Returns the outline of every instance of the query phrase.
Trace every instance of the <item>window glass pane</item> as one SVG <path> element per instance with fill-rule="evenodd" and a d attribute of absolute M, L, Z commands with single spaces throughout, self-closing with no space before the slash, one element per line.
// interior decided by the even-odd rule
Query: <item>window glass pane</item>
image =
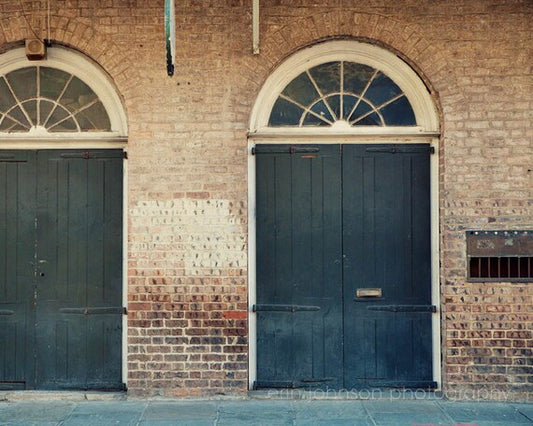
<path fill-rule="evenodd" d="M 315 88 L 306 73 L 302 73 L 297 77 L 287 86 L 283 92 L 283 94 L 292 99 L 305 106 L 312 104 L 314 100 L 318 98 L 319 96 Z"/>
<path fill-rule="evenodd" d="M 40 113 L 40 117 L 39 124 L 41 125 L 45 125 L 43 124 L 47 122 L 46 121 L 55 104 L 49 101 L 41 99 L 39 102 L 40 102 L 40 109 L 39 107 Z"/>
<path fill-rule="evenodd" d="M 355 126 L 378 126 L 383 125 L 381 119 L 378 114 L 374 112 L 374 113 L 371 114 L 365 117 L 354 123 Z"/>
<path fill-rule="evenodd" d="M 21 126 L 25 127 L 28 131 L 31 127 L 31 125 L 29 124 L 27 119 L 20 107 L 18 106 L 12 109 L 7 113 L 8 117 L 12 118 L 14 121 L 18 121 Z"/>
<path fill-rule="evenodd" d="M 344 62 L 344 92 L 360 95 L 372 77 L 375 71 L 374 69 L 368 66 L 351 62 Z"/>
<path fill-rule="evenodd" d="M 23 103 L 22 106 L 30 118 L 32 122 L 32 126 L 37 124 L 37 101 L 35 100 L 30 100 Z"/>
<path fill-rule="evenodd" d="M 15 123 L 15 125 L 8 131 L 14 133 L 19 133 L 28 132 L 29 129 L 28 128 L 17 123 Z"/>
<path fill-rule="evenodd" d="M 330 121 L 331 122 L 335 121 L 334 120 L 326 106 L 324 102 L 325 101 L 320 101 L 314 105 L 311 109 L 314 112 L 325 119 Z"/>
<path fill-rule="evenodd" d="M 5 78 L 0 78 L 0 111 L 4 112 L 4 113 L 16 103 L 15 99 L 13 98 L 12 94 L 7 85 L 4 79 Z"/>
<path fill-rule="evenodd" d="M 327 100 L 328 104 L 333 111 L 337 120 L 342 119 L 342 117 L 340 111 L 340 95 L 333 95 L 328 97 L 327 96 L 326 102 Z"/>
<path fill-rule="evenodd" d="M 86 105 L 97 98 L 95 93 L 84 83 L 75 76 L 71 81 L 67 88 L 65 92 L 59 101 L 62 105 L 66 107 L 72 112 L 73 112 Z"/>
<path fill-rule="evenodd" d="M 330 126 L 328 123 L 313 115 L 314 114 L 307 113 L 304 119 L 302 124 L 305 126 Z"/>
<path fill-rule="evenodd" d="M 304 111 L 299 107 L 288 101 L 282 98 L 278 98 L 272 110 L 269 121 L 269 126 L 276 126 L 285 125 L 298 126 L 301 117 Z"/>
<path fill-rule="evenodd" d="M 416 125 L 415 115 L 409 102 L 405 96 L 404 96 L 386 106 L 380 110 L 384 118 L 386 125 L 402 125 L 406 126 L 411 125 Z"/>
<path fill-rule="evenodd" d="M 362 116 L 368 113 L 372 110 L 372 108 L 368 103 L 363 100 L 361 100 L 357 106 L 356 108 L 348 119 L 351 123 L 357 120 Z"/>
<path fill-rule="evenodd" d="M 79 126 L 82 131 L 110 131 L 110 122 L 104 107 L 101 103 L 102 102 L 98 102 L 93 105 L 77 114 L 75 118 L 78 122 Z"/>
<path fill-rule="evenodd" d="M 65 87 L 71 75 L 63 71 L 46 67 L 40 67 L 40 96 L 52 100 L 57 100 L 59 96 Z"/>
<path fill-rule="evenodd" d="M 28 130 L 23 127 L 19 125 L 8 117 L 6 116 L 1 116 L 0 119 L 0 131 L 8 132 L 9 131 L 13 131 L 19 129 Z"/>
<path fill-rule="evenodd" d="M 24 68 L 10 72 L 6 77 L 19 101 L 23 101 L 28 99 L 37 97 L 37 88 L 36 84 L 37 80 L 37 67 L 32 67 L 30 68 Z"/>
<path fill-rule="evenodd" d="M 51 128 L 64 119 L 69 115 L 67 111 L 63 108 L 59 106 L 57 106 L 48 120 L 44 125 L 47 129 L 51 130 Z"/>
<path fill-rule="evenodd" d="M 390 100 L 403 92 L 400 89 L 392 80 L 382 73 L 377 73 L 379 74 L 375 77 L 370 86 L 365 94 L 365 98 L 376 106 L 378 106 Z"/>
<path fill-rule="evenodd" d="M 73 118 L 68 118 L 67 120 L 63 121 L 58 124 L 53 126 L 48 129 L 51 132 L 74 132 L 78 130 L 75 122 Z"/>
<path fill-rule="evenodd" d="M 352 96 L 348 95 L 344 95 L 343 98 L 343 118 L 347 120 L 348 120 L 348 116 L 352 110 L 356 103 L 359 98 Z"/>
<path fill-rule="evenodd" d="M 336 93 L 340 91 L 340 62 L 332 62 L 328 63 L 322 64 L 311 69 L 310 73 L 314 79 L 317 84 L 323 95 L 326 95 L 332 93 Z"/>

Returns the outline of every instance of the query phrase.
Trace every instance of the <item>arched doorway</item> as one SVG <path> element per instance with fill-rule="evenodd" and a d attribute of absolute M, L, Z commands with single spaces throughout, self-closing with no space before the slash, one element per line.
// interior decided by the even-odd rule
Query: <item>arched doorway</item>
<path fill-rule="evenodd" d="M 0 367 L 0 389 L 123 389 L 122 352 L 124 307 L 123 292 L 123 164 L 127 129 L 124 111 L 114 88 L 104 73 L 91 61 L 67 49 L 51 48 L 46 61 L 27 61 L 21 48 L 0 56 L 0 254 Z"/>
<path fill-rule="evenodd" d="M 397 56 L 377 46 L 353 41 L 331 41 L 302 50 L 285 61 L 268 79 L 260 92 L 252 114 L 250 126 L 250 253 L 250 330 L 250 385 L 256 388 L 345 389 L 377 387 L 435 388 L 439 386 L 438 241 L 437 164 L 435 149 L 439 135 L 438 117 L 432 98 L 419 76 Z"/>

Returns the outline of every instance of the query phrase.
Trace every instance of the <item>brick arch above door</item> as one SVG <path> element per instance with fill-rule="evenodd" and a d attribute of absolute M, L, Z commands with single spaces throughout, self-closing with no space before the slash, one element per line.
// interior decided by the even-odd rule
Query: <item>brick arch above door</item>
<path fill-rule="evenodd" d="M 463 91 L 459 89 L 457 69 L 452 68 L 449 58 L 454 56 L 454 52 L 445 45 L 432 44 L 432 34 L 427 33 L 427 28 L 415 22 L 402 20 L 397 16 L 362 12 L 356 8 L 345 7 L 340 10 L 321 11 L 304 16 L 292 16 L 279 20 L 277 16 L 272 18 L 262 15 L 262 22 L 266 23 L 261 33 L 260 55 L 242 57 L 242 66 L 252 71 L 251 75 L 246 73 L 235 77 L 239 80 L 238 86 L 245 88 L 251 93 L 251 107 L 263 83 L 276 68 L 295 52 L 318 43 L 336 40 L 355 40 L 384 48 L 397 56 L 413 68 L 429 91 L 437 109 L 440 123 L 444 123 L 449 115 L 466 113 L 467 105 Z"/>
<path fill-rule="evenodd" d="M 55 50 L 65 50 L 82 55 L 98 64 L 113 81 L 117 88 L 117 92 L 126 98 L 128 93 L 136 88 L 139 83 L 138 73 L 135 72 L 134 61 L 127 50 L 121 48 L 105 29 L 100 28 L 94 20 L 88 21 L 75 16 L 66 16 L 64 10 L 63 13 L 52 14 L 48 22 L 49 28 L 46 35 L 47 40 L 51 46 L 47 50 L 47 54 Z M 27 10 L 5 19 L 0 28 L 0 54 L 8 53 L 13 49 L 24 44 L 24 40 L 38 36 L 43 40 L 45 35 L 35 31 L 30 24 L 36 19 L 46 20 L 45 11 Z"/>

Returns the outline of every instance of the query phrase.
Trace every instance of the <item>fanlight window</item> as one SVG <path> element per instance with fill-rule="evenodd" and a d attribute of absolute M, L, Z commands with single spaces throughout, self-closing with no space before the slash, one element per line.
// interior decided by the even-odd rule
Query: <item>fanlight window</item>
<path fill-rule="evenodd" d="M 23 68 L 12 71 L 0 77 L 0 132 L 14 133 L 35 132 L 46 133 L 69 132 L 107 132 L 111 131 L 110 119 L 100 99 L 90 87 L 75 76 L 59 69 L 41 66 Z"/>
<path fill-rule="evenodd" d="M 303 72 L 289 83 L 278 97 L 270 114 L 269 126 L 294 126 L 298 127 L 317 126 L 413 126 L 417 125 L 412 106 L 400 87 L 381 71 L 366 65 L 347 61 L 336 61 L 318 65 Z"/>

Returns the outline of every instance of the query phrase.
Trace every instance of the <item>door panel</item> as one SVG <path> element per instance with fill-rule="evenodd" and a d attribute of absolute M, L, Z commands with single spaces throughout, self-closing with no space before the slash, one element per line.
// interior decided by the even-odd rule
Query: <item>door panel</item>
<path fill-rule="evenodd" d="M 0 255 L 0 377 L 0 388 L 75 389 L 123 389 L 121 377 L 122 325 L 122 150 L 90 151 L 52 151 L 0 152 L 0 244 L 3 250 Z"/>
<path fill-rule="evenodd" d="M 342 310 L 340 282 L 342 278 L 340 243 L 341 239 L 340 218 L 340 151 L 338 146 L 323 147 L 307 146 L 293 150 L 286 145 L 257 148 L 257 189 L 258 195 L 257 216 L 258 240 L 257 255 L 259 260 L 257 275 L 258 289 L 257 310 L 260 333 L 258 341 L 258 387 L 311 387 L 338 386 L 340 382 L 342 331 L 338 326 Z"/>
<path fill-rule="evenodd" d="M 31 369 L 33 342 L 33 309 L 34 254 L 35 228 L 34 224 L 35 188 L 34 170 L 36 158 L 30 153 L 19 151 L 1 151 L 0 156 L 0 389 L 23 389 L 31 378 L 28 373 Z"/>
<path fill-rule="evenodd" d="M 36 381 L 38 387 L 50 389 L 63 388 L 94 388 L 121 387 L 122 283 L 122 213 L 122 151 L 91 151 L 88 156 L 77 151 L 40 152 L 38 160 L 39 175 L 38 190 L 38 258 L 40 269 L 37 278 L 37 366 Z"/>
<path fill-rule="evenodd" d="M 424 145 L 392 146 L 388 145 L 364 146 L 346 145 L 343 149 L 343 199 L 344 307 L 344 385 L 350 388 L 365 385 L 403 386 L 415 383 L 432 383 L 431 358 L 431 293 L 429 149 Z M 357 289 L 381 288 L 381 297 L 357 297 Z"/>
<path fill-rule="evenodd" d="M 351 388 L 375 386 L 433 387 L 431 360 L 431 288 L 429 162 L 429 145 L 385 145 L 263 145 L 257 146 L 257 269 L 258 387 L 296 387 Z M 374 297 L 364 297 L 356 292 L 366 290 L 374 291 Z"/>

